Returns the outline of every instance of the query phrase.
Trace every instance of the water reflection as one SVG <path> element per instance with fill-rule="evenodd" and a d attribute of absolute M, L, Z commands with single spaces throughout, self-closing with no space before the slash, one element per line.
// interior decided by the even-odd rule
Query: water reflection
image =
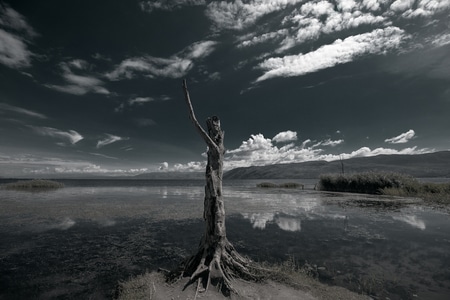
<path fill-rule="evenodd" d="M 296 231 L 301 231 L 301 220 L 299 219 L 286 217 L 284 216 L 282 217 L 278 217 L 275 222 L 277 222 L 276 223 L 280 229 L 287 231 L 295 232 Z"/>
<path fill-rule="evenodd" d="M 301 231 L 301 221 L 298 217 L 284 216 L 280 216 L 279 214 L 271 213 L 242 213 L 243 218 L 249 220 L 253 227 L 253 228 L 263 230 L 265 229 L 268 223 L 275 223 L 280 229 L 293 232 L 297 231 Z"/>
<path fill-rule="evenodd" d="M 414 215 L 404 215 L 402 216 L 394 216 L 393 219 L 396 220 L 404 222 L 416 228 L 423 230 L 427 229 L 426 228 L 425 222 Z"/>

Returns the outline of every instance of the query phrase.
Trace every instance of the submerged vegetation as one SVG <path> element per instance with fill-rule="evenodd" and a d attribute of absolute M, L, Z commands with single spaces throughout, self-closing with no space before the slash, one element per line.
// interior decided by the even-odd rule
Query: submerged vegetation
<path fill-rule="evenodd" d="M 1 186 L 2 189 L 15 190 L 44 190 L 55 189 L 64 187 L 64 184 L 55 181 L 47 180 L 34 179 L 32 180 L 27 180 L 14 182 L 5 184 Z"/>
<path fill-rule="evenodd" d="M 317 189 L 326 191 L 360 193 L 411 197 L 418 197 L 431 202 L 450 204 L 450 182 L 446 183 L 424 183 L 411 176 L 397 173 L 381 172 L 362 172 L 364 173 L 344 174 L 331 174 L 321 175 Z"/>
<path fill-rule="evenodd" d="M 299 188 L 304 189 L 304 185 L 299 183 L 290 182 L 278 184 L 273 183 L 269 182 L 264 182 L 257 184 L 257 187 L 264 188 Z"/>

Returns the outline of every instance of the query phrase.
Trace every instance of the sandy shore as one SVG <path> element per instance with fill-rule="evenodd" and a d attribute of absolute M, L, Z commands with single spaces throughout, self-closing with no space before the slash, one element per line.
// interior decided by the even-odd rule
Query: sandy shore
<path fill-rule="evenodd" d="M 371 299 L 367 296 L 359 295 L 341 287 L 333 286 L 328 286 L 306 276 L 301 276 L 297 284 L 292 284 L 286 285 L 270 280 L 265 281 L 261 283 L 248 282 L 237 279 L 234 282 L 234 287 L 238 292 L 238 294 L 230 294 L 228 297 L 222 294 L 215 286 L 211 286 L 206 292 L 202 292 L 196 293 L 196 284 L 190 285 L 183 290 L 189 278 L 184 278 L 173 284 L 166 283 L 163 275 L 159 273 L 153 272 L 138 276 L 126 282 L 121 283 L 121 287 L 120 294 L 118 299 L 122 300 L 141 299 L 159 299 L 163 300 L 172 299 L 186 300 L 201 299 L 215 299 L 219 300 L 224 299 L 230 300 L 241 299 L 261 300 L 278 299 L 328 300 L 363 300 Z"/>

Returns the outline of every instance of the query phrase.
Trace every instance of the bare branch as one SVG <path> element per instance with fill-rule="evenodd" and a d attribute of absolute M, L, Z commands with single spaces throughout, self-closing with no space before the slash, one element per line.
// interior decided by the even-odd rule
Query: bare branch
<path fill-rule="evenodd" d="M 209 147 L 218 151 L 218 147 L 216 144 L 209 136 L 199 123 L 196 118 L 194 112 L 190 98 L 189 93 L 187 88 L 186 79 L 184 79 L 182 85 L 185 97 L 185 100 L 188 106 L 190 117 L 190 118 L 200 135 L 204 140 L 208 146 Z"/>

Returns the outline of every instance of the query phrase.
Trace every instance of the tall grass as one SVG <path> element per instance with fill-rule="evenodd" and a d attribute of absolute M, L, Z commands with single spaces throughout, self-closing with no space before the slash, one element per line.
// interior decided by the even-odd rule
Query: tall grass
<path fill-rule="evenodd" d="M 362 172 L 364 173 L 343 174 L 331 174 L 321 175 L 319 179 L 318 189 L 327 191 L 348 192 L 374 194 L 383 194 L 382 190 L 388 188 L 401 188 L 414 186 L 420 183 L 417 180 L 410 176 L 397 173 L 381 172 Z"/>
<path fill-rule="evenodd" d="M 15 190 L 40 190 L 55 189 L 64 187 L 64 184 L 55 181 L 47 180 L 34 179 L 32 180 L 26 180 L 9 183 L 0 186 L 2 189 Z"/>
<path fill-rule="evenodd" d="M 299 188 L 304 189 L 304 185 L 299 183 L 291 182 L 289 182 L 278 184 L 273 183 L 269 182 L 263 182 L 258 184 L 257 183 L 257 187 L 262 188 Z"/>
<path fill-rule="evenodd" d="M 318 189 L 324 191 L 347 192 L 385 195 L 400 196 L 417 197 L 422 198 L 427 201 L 450 204 L 450 183 L 422 183 L 411 176 L 403 174 L 386 172 L 363 172 L 343 175 L 341 174 L 331 174 L 321 175 L 319 180 Z"/>

